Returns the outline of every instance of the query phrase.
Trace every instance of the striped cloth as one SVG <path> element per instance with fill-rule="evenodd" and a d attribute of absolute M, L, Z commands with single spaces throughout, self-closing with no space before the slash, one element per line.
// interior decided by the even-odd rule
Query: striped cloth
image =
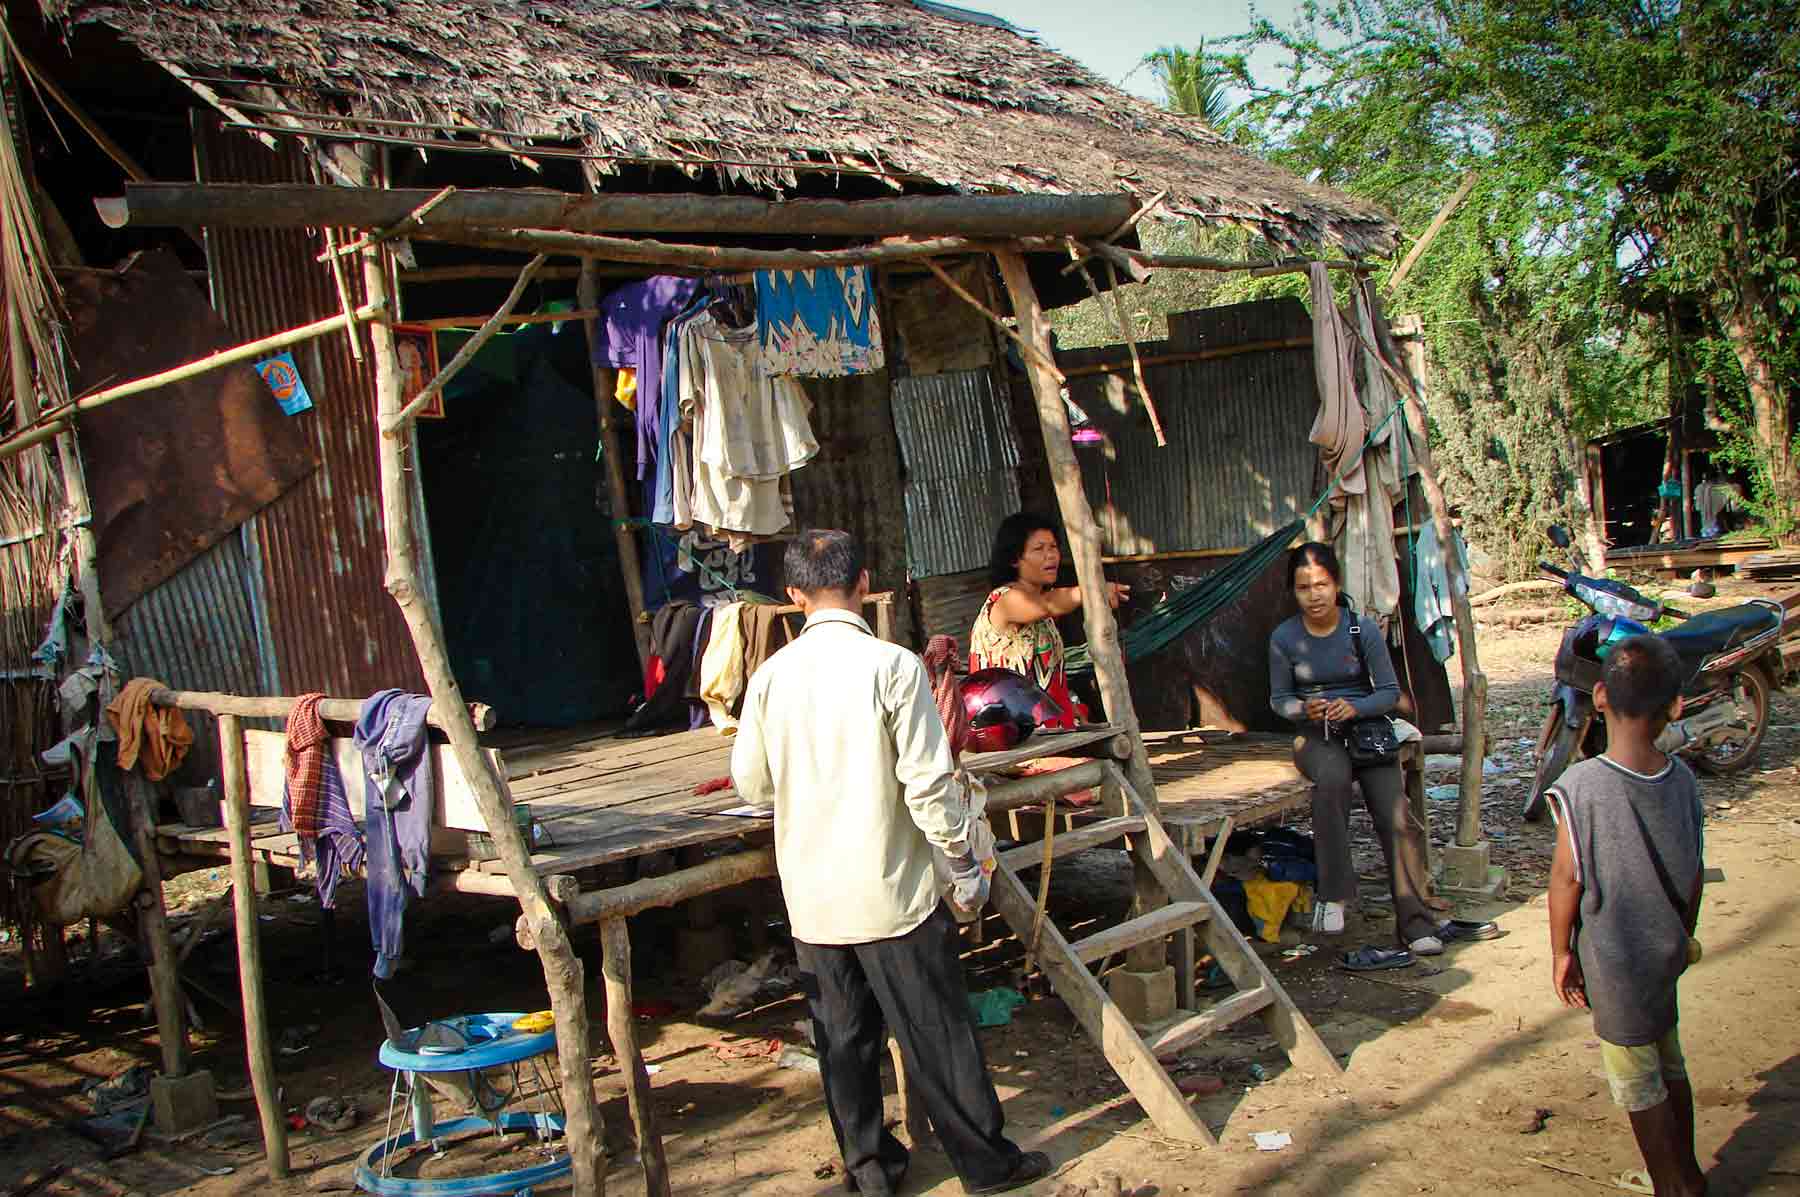
<path fill-rule="evenodd" d="M 282 827 L 297 834 L 303 862 L 317 864 L 316 887 L 322 908 L 333 909 L 335 889 L 340 878 L 361 871 L 366 851 L 361 832 L 354 820 L 343 781 L 332 751 L 329 733 L 317 709 L 324 695 L 315 693 L 299 697 L 287 720 L 287 739 L 284 764 L 286 777 Z"/>

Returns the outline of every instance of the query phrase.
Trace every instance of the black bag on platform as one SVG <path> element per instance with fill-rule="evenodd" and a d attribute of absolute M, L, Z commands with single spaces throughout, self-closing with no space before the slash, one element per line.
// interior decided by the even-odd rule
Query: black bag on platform
<path fill-rule="evenodd" d="M 1352 765 L 1359 767 L 1393 764 L 1398 760 L 1399 746 L 1398 736 L 1391 717 L 1386 715 L 1357 718 L 1344 728 L 1343 743 Z M 1365 681 L 1373 692 L 1373 684 L 1362 643 L 1360 624 L 1352 621 L 1349 632 L 1364 672 Z"/>

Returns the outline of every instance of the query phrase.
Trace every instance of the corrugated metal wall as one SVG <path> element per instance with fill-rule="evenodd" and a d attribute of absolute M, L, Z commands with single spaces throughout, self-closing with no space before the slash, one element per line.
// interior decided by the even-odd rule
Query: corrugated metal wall
<path fill-rule="evenodd" d="M 990 553 L 993 533 L 1000 521 L 1020 508 L 1018 473 L 1020 451 L 1003 395 L 995 393 L 991 371 L 985 368 L 897 380 L 893 390 L 893 412 L 904 466 L 908 567 L 914 579 L 984 568 Z"/>
<path fill-rule="evenodd" d="M 154 676 L 177 689 L 210 690 L 252 695 L 264 692 L 264 685 L 250 587 L 254 575 L 240 534 L 232 534 L 218 542 L 164 582 L 134 602 L 118 619 L 115 629 L 127 676 Z M 188 715 L 195 736 L 187 776 L 216 775 L 218 764 L 216 725 L 210 717 Z"/>
<path fill-rule="evenodd" d="M 1108 554 L 1125 555 L 1246 547 L 1305 512 L 1315 493 L 1316 451 L 1307 438 L 1318 404 L 1310 344 L 1311 319 L 1300 301 L 1282 298 L 1171 316 L 1171 339 L 1139 345 L 1142 356 L 1152 358 L 1273 342 L 1287 342 L 1293 347 L 1253 350 L 1229 356 L 1146 367 L 1146 378 L 1169 442 L 1159 449 L 1141 404 L 1128 391 L 1129 366 L 1123 374 L 1091 374 L 1070 379 L 1071 396 L 1107 434 L 1106 446 L 1077 446 L 1088 496 L 1105 535 Z M 1119 346 L 1058 354 L 1063 369 L 1126 361 Z"/>
<path fill-rule="evenodd" d="M 385 555 L 380 507 L 373 374 L 368 362 L 356 363 L 342 334 L 332 334 L 298 347 L 294 355 L 314 400 L 314 410 L 299 416 L 315 435 L 322 465 L 311 478 L 290 490 L 246 525 L 255 541 L 249 560 L 260 563 L 260 590 L 255 600 L 274 654 L 280 692 L 318 691 L 355 697 L 389 685 L 421 689 L 423 682 L 402 617 L 383 585 Z M 267 335 L 340 312 L 338 295 L 325 269 L 314 260 L 320 245 L 304 231 L 208 230 L 207 245 L 215 308 L 244 340 Z M 261 183 L 311 181 L 297 150 L 272 151 L 245 135 L 221 130 L 210 120 L 197 152 L 204 181 Z"/>

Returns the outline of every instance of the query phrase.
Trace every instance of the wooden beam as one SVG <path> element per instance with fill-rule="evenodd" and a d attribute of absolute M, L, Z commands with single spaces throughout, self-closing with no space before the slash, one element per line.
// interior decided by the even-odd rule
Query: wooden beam
<path fill-rule="evenodd" d="M 589 351 L 591 385 L 596 407 L 601 456 L 612 519 L 612 530 L 619 557 L 619 567 L 626 594 L 631 630 L 641 669 L 647 669 L 652 652 L 650 625 L 647 621 L 641 562 L 636 534 L 627 522 L 632 511 L 615 429 L 618 407 L 615 397 L 617 372 L 591 363 L 598 335 L 597 318 L 592 315 L 582 321 Z M 583 259 L 577 284 L 577 306 L 587 312 L 597 312 L 599 304 L 598 267 L 592 259 Z"/>
<path fill-rule="evenodd" d="M 1456 190 L 1442 205 L 1429 224 L 1387 281 L 1387 288 L 1391 292 L 1400 286 L 1416 263 L 1430 246 L 1457 209 L 1471 192 L 1478 178 L 1478 172 L 1470 171 Z"/>
<path fill-rule="evenodd" d="M 386 588 L 401 610 L 435 707 L 444 714 L 450 749 L 469 784 L 525 915 L 531 919 L 555 1021 L 558 1063 L 565 1114 L 565 1141 L 571 1160 L 574 1197 L 603 1197 L 606 1187 L 601 1155 L 602 1125 L 591 1076 L 584 972 L 556 908 L 531 863 L 531 851 L 515 822 L 502 783 L 483 754 L 449 659 L 438 624 L 420 587 L 415 557 L 414 507 L 400 439 L 378 437 L 378 460 L 387 562 Z M 371 325 L 378 421 L 386 423 L 400 412 L 402 376 L 391 326 L 384 319 Z M 390 255 L 384 246 L 366 248 L 363 254 L 364 290 L 371 301 L 385 310 L 389 297 Z"/>
<path fill-rule="evenodd" d="M 566 907 L 569 922 L 576 925 L 624 918 L 652 908 L 672 906 L 685 900 L 757 879 L 774 876 L 776 872 L 774 848 L 768 845 L 745 852 L 716 857 L 701 864 L 614 888 L 580 893 Z"/>
<path fill-rule="evenodd" d="M 399 281 L 403 284 L 431 284 L 447 282 L 489 280 L 509 280 L 517 277 L 516 265 L 470 264 L 457 266 L 425 267 L 399 270 Z M 579 276 L 579 268 L 575 266 L 547 266 L 538 272 L 539 279 L 545 281 L 575 281 Z M 636 277 L 644 272 L 634 269 L 611 272 Z M 608 272 L 606 267 L 600 265 L 599 269 L 603 274 Z"/>
<path fill-rule="evenodd" d="M 683 244 L 537 228 L 446 231 L 437 225 L 413 235 L 416 239 L 524 253 L 542 253 L 714 271 L 810 270 L 970 253 L 984 249 L 984 244 L 957 236 L 910 241 L 892 241 L 838 250 L 759 250 L 717 246 Z"/>
<path fill-rule="evenodd" d="M 671 1197 L 668 1167 L 651 1097 L 651 1082 L 637 1041 L 632 1003 L 631 953 L 627 922 L 623 917 L 605 920 L 601 925 L 602 967 L 608 1032 L 618 1066 L 626 1081 L 628 1108 L 634 1128 L 647 1197 Z"/>
<path fill-rule="evenodd" d="M 554 228 L 586 232 L 693 233 L 787 236 L 955 236 L 1005 238 L 1027 236 L 1105 236 L 1133 215 L 1135 201 L 1123 192 L 1098 195 L 973 195 L 915 196 L 849 201 L 810 199 L 771 201 L 741 196 L 588 194 L 519 189 L 460 189 L 432 215 L 431 228 L 441 230 Z M 378 229 L 396 225 L 435 194 L 434 190 L 258 184 L 148 183 L 128 185 L 124 197 L 101 202 L 102 215 L 112 227 L 198 224 L 213 227 L 308 228 L 327 226 Z"/>
<path fill-rule="evenodd" d="M 135 898 L 140 940 L 149 953 L 148 970 L 164 1076 L 181 1077 L 188 1071 L 189 1057 L 179 971 L 168 926 L 162 891 L 161 861 L 156 848 L 154 807 L 156 800 L 149 781 L 137 770 L 123 771 L 123 781 L 134 844 L 143 874 L 143 887 Z"/>
<path fill-rule="evenodd" d="M 505 328 L 584 321 L 595 317 L 598 313 L 591 309 L 582 308 L 578 310 L 509 315 L 501 323 Z M 405 321 L 406 328 L 439 330 L 478 329 L 492 317 L 476 316 L 435 317 Z M 519 272 L 515 267 L 506 267 L 505 272 L 507 278 L 516 278 Z M 541 281 L 548 271 L 539 270 L 534 277 Z M 641 270 L 635 276 L 642 277 Z"/>
<path fill-rule="evenodd" d="M 157 689 L 151 692 L 151 702 L 156 705 L 223 716 L 229 715 L 244 718 L 287 718 L 297 699 L 292 697 L 249 697 L 222 693 Z M 325 698 L 319 703 L 318 712 L 322 719 L 333 722 L 354 723 L 359 719 L 364 699 Z M 497 726 L 497 714 L 491 706 L 477 703 L 467 705 L 467 713 L 477 731 L 488 731 Z M 440 707 L 434 704 L 427 714 L 427 724 L 439 730 L 446 730 L 449 724 Z"/>
<path fill-rule="evenodd" d="M 1309 348 L 1313 343 L 1311 335 L 1262 341 L 1212 349 L 1141 357 L 1141 366 L 1149 367 L 1215 360 L 1253 353 Z M 1063 373 L 1068 379 L 1106 373 L 1126 373 L 1132 369 L 1131 362 L 1092 363 L 1064 368 Z"/>
<path fill-rule="evenodd" d="M 1056 365 L 1052 357 L 1024 338 L 952 277 L 943 267 L 927 257 L 923 263 L 939 281 L 957 297 L 980 313 L 995 327 L 1013 341 L 1026 354 L 1033 357 L 1038 365 L 1049 371 L 1059 384 L 1065 381 L 1063 373 Z"/>
<path fill-rule="evenodd" d="M 0 442 L 0 459 L 12 456 L 26 448 L 52 438 L 66 428 L 72 427 L 74 416 L 91 411 L 121 399 L 192 378 L 223 367 L 253 360 L 274 351 L 350 326 L 353 318 L 340 314 L 220 351 L 169 369 L 92 392 L 41 416 L 37 424 Z M 367 304 L 354 312 L 354 320 L 369 320 L 385 310 L 379 305 Z"/>
<path fill-rule="evenodd" d="M 222 815 L 230 840 L 230 870 L 248 1065 L 262 1129 L 265 1156 L 270 1177 L 279 1181 L 289 1175 L 287 1128 L 276 1077 L 264 997 L 259 924 L 249 836 L 249 790 L 242 727 L 238 716 L 226 715 L 219 718 L 223 788 Z"/>

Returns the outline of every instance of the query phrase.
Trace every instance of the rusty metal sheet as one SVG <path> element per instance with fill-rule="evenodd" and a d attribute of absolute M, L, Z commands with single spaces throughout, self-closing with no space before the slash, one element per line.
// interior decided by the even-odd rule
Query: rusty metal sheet
<path fill-rule="evenodd" d="M 278 665 L 280 689 L 290 694 L 314 690 L 351 697 L 389 686 L 422 689 L 423 681 L 403 619 L 383 584 L 385 564 L 371 362 L 356 363 L 343 334 L 333 334 L 303 345 L 294 355 L 314 399 L 314 409 L 294 418 L 311 440 L 321 466 L 311 477 L 264 510 L 249 525 L 254 558 L 260 563 L 260 609 Z M 334 284 L 315 258 L 320 243 L 303 231 L 207 230 L 207 247 L 215 307 L 240 338 L 261 336 L 337 313 L 341 309 Z M 209 120 L 199 147 L 200 173 L 204 181 L 257 183 L 312 181 L 296 148 L 272 151 L 242 133 L 223 131 Z"/>
<path fill-rule="evenodd" d="M 1081 376 L 1071 379 L 1071 395 L 1106 436 L 1105 445 L 1078 447 L 1086 489 L 1111 555 L 1130 555 L 1246 547 L 1305 512 L 1315 495 L 1316 451 L 1307 438 L 1318 404 L 1310 347 L 1298 347 L 1147 367 L 1147 382 L 1168 437 L 1167 447 L 1158 448 L 1142 406 L 1123 384 L 1130 373 Z M 1171 316 L 1171 338 L 1139 346 L 1146 358 L 1310 336 L 1310 317 L 1297 300 L 1283 298 Z M 1062 353 L 1057 359 L 1065 368 L 1125 360 L 1122 346 Z"/>
<path fill-rule="evenodd" d="M 240 533 L 234 532 L 216 543 L 168 579 L 135 601 L 115 623 L 117 653 L 127 674 L 155 677 L 178 689 L 258 694 L 265 684 L 250 592 L 257 582 Z M 197 785 L 218 774 L 218 744 L 215 719 L 189 712 L 187 718 L 195 733 L 195 742 L 181 771 L 181 781 Z"/>
<path fill-rule="evenodd" d="M 91 490 L 101 592 L 109 615 L 116 615 L 315 470 L 314 450 L 293 418 L 284 415 L 252 366 L 227 366 L 82 415 L 77 428 Z M 157 252 L 143 255 L 123 274 L 82 273 L 67 282 L 75 395 L 175 367 L 241 341 L 213 312 L 172 254 Z"/>

